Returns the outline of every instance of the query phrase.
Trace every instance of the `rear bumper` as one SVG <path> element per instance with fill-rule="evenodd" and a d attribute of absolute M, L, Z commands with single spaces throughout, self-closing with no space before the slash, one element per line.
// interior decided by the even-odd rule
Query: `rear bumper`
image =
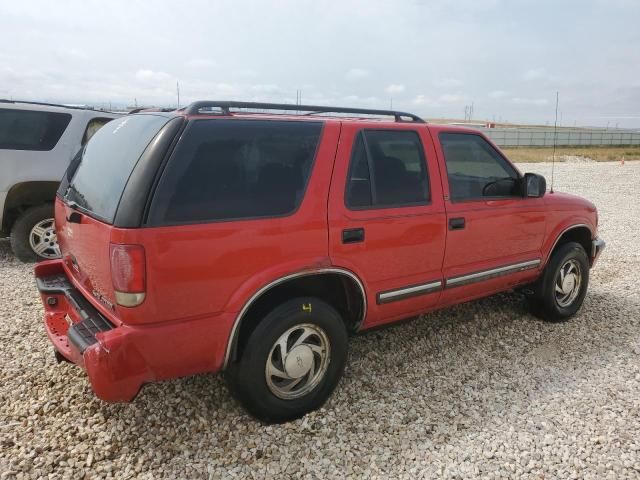
<path fill-rule="evenodd" d="M 592 241 L 591 260 L 592 267 L 596 262 L 598 258 L 606 246 L 606 241 L 598 237 Z"/>
<path fill-rule="evenodd" d="M 59 355 L 80 366 L 86 371 L 94 391 L 100 399 L 111 402 L 125 402 L 133 400 L 144 383 L 205 372 L 215 372 L 222 367 L 227 338 L 226 317 L 204 318 L 176 323 L 145 326 L 116 325 L 99 312 L 68 279 L 60 260 L 37 263 L 35 270 L 36 280 L 45 311 L 44 323 L 47 334 Z"/>

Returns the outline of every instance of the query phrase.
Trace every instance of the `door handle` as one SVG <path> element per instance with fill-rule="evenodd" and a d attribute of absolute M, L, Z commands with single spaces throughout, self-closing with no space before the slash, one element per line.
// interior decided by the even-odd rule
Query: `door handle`
<path fill-rule="evenodd" d="M 463 217 L 456 217 L 458 218 L 453 218 L 449 219 L 449 230 L 460 230 L 465 228 L 465 218 Z"/>
<path fill-rule="evenodd" d="M 346 229 L 342 231 L 342 243 L 346 244 L 353 243 L 363 242 L 365 237 L 364 232 L 364 228 L 355 228 L 351 229 Z"/>
<path fill-rule="evenodd" d="M 82 214 L 76 211 L 74 211 L 70 213 L 70 215 L 65 219 L 70 223 L 74 223 L 81 224 L 82 216 Z"/>

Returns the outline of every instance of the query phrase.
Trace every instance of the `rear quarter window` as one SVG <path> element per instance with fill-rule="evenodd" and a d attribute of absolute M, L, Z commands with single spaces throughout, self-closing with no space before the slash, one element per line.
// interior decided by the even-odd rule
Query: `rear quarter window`
<path fill-rule="evenodd" d="M 113 120 L 112 118 L 92 118 L 87 124 L 81 143 L 82 146 L 86 145 L 95 133 L 107 123 Z"/>
<path fill-rule="evenodd" d="M 51 150 L 55 147 L 71 120 L 72 115 L 67 113 L 23 110 L 17 109 L 0 109 L 0 149 L 47 151 Z"/>
<path fill-rule="evenodd" d="M 144 114 L 124 117 L 108 123 L 99 129 L 71 163 L 62 184 L 60 193 L 66 200 L 75 202 L 81 209 L 98 218 L 109 223 L 113 222 L 118 204 L 130 175 L 145 149 L 158 132 L 168 121 L 169 117 Z"/>
<path fill-rule="evenodd" d="M 322 122 L 310 122 L 212 119 L 193 121 L 186 131 L 160 181 L 151 207 L 149 223 L 153 225 L 163 225 L 284 216 L 293 213 L 302 201 L 315 156 L 322 128 Z"/>

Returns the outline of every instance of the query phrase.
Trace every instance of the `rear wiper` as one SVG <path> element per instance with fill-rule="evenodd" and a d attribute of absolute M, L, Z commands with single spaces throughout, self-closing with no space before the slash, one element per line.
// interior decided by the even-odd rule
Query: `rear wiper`
<path fill-rule="evenodd" d="M 78 205 L 76 201 L 69 198 L 69 194 L 72 192 L 77 192 L 75 188 L 70 183 L 67 187 L 63 196 L 63 200 L 69 207 L 74 208 L 74 209 L 78 207 Z"/>

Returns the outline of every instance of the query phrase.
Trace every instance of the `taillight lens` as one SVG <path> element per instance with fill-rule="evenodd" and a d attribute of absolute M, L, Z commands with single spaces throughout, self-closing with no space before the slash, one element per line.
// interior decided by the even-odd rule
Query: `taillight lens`
<path fill-rule="evenodd" d="M 118 244 L 110 244 L 110 257 L 112 281 L 115 293 L 116 302 L 120 305 L 130 307 L 139 305 L 144 301 L 146 288 L 146 279 L 145 254 L 144 247 L 140 245 Z"/>

